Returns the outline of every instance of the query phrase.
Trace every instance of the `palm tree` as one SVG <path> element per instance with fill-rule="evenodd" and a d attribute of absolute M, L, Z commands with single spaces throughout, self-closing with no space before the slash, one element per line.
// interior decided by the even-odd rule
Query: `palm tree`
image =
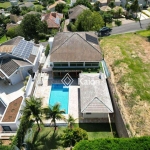
<path fill-rule="evenodd" d="M 42 106 L 41 98 L 36 98 L 32 96 L 33 97 L 31 97 L 28 99 L 26 99 L 26 105 L 22 111 L 23 111 L 23 117 L 25 117 L 29 119 L 29 121 L 33 120 L 36 121 L 36 122 L 38 126 L 38 132 L 40 129 L 39 120 L 42 124 L 41 116 L 42 114 L 42 110 L 41 106 Z"/>
<path fill-rule="evenodd" d="M 68 126 L 71 130 L 73 126 L 73 125 L 78 118 L 74 119 L 72 115 L 69 114 L 68 117 L 68 119 L 66 119 L 67 124 L 68 122 Z"/>
<path fill-rule="evenodd" d="M 65 114 L 65 110 L 60 110 L 60 105 L 61 104 L 57 103 L 53 106 L 49 106 L 43 109 L 43 110 L 45 114 L 45 118 L 48 119 L 52 119 L 51 122 L 52 123 L 53 123 L 55 128 L 54 129 L 54 133 L 56 130 L 56 126 L 57 128 L 56 124 L 56 120 L 65 120 L 65 116 L 62 114 Z"/>

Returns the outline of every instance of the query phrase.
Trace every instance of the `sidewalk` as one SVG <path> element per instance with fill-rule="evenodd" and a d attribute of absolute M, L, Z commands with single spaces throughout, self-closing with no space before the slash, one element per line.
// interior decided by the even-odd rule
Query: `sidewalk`
<path fill-rule="evenodd" d="M 69 32 L 71 31 L 68 31 L 67 26 L 69 23 L 69 19 L 66 19 L 65 21 L 64 28 L 63 32 Z"/>

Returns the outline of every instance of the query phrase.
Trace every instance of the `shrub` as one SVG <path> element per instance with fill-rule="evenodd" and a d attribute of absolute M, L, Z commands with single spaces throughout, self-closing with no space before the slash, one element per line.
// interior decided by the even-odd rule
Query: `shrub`
<path fill-rule="evenodd" d="M 74 146 L 76 143 L 82 140 L 87 140 L 88 138 L 87 132 L 84 130 L 80 128 L 75 128 L 71 129 L 67 128 L 68 129 L 64 130 L 64 134 L 62 136 L 63 146 L 66 147 Z"/>
<path fill-rule="evenodd" d="M 119 20 L 115 20 L 115 24 L 118 26 L 121 26 L 122 22 Z"/>
<path fill-rule="evenodd" d="M 50 48 L 49 44 L 48 44 L 45 51 L 45 56 L 47 57 L 49 53 Z"/>
<path fill-rule="evenodd" d="M 92 141 L 83 140 L 76 144 L 74 148 L 74 150 L 104 150 L 130 150 L 128 149 L 137 150 L 149 150 L 150 148 L 150 137 L 141 137 L 139 138 L 112 138 L 111 140 L 111 138 L 91 140 Z"/>

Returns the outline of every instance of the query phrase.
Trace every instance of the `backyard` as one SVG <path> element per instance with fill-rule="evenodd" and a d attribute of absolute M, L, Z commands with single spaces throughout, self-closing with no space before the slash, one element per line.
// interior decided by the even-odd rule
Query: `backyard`
<path fill-rule="evenodd" d="M 62 145 L 62 141 L 61 139 L 63 132 L 67 127 L 68 126 L 61 126 L 57 127 L 55 134 L 54 131 L 54 127 L 45 127 L 42 125 L 41 124 L 41 129 L 36 139 L 36 144 L 39 145 L 41 144 L 44 145 L 44 149 L 46 150 L 60 148 L 58 149 L 63 149 Z M 88 123 L 85 123 L 81 124 L 75 124 L 74 127 L 79 127 L 87 131 L 89 141 L 90 140 L 91 140 L 99 138 L 110 138 L 114 137 L 112 133 L 111 134 L 110 125 L 107 123 Z M 35 124 L 32 129 L 33 129 L 34 132 L 29 133 L 28 134 L 26 137 L 27 141 L 28 140 L 33 136 L 33 133 L 37 130 L 37 126 Z M 112 124 L 113 133 L 116 133 L 115 124 Z M 47 135 L 47 139 L 41 138 L 45 136 L 43 135 Z M 115 136 L 116 138 L 116 135 Z"/>
<path fill-rule="evenodd" d="M 0 8 L 5 8 L 3 9 L 10 7 L 11 5 L 11 3 L 9 2 L 1 2 L 0 4 Z"/>
<path fill-rule="evenodd" d="M 148 113 L 146 113 L 150 111 L 150 77 L 149 79 L 150 73 L 150 46 L 149 39 L 150 31 L 140 31 L 136 33 L 131 33 L 112 36 L 103 38 L 100 42 L 100 45 L 103 51 L 105 60 L 106 60 L 108 66 L 111 73 L 111 80 L 115 88 L 116 93 L 115 97 L 117 98 L 118 105 L 123 115 L 123 118 L 125 118 L 126 126 L 130 132 L 132 136 L 137 136 L 150 135 L 149 131 L 150 129 L 150 117 Z"/>
<path fill-rule="evenodd" d="M 9 39 L 8 40 L 11 38 L 8 37 L 6 38 L 6 35 L 5 35 L 1 37 L 0 40 L 0 44 L 6 42 L 7 41 L 7 38 Z"/>

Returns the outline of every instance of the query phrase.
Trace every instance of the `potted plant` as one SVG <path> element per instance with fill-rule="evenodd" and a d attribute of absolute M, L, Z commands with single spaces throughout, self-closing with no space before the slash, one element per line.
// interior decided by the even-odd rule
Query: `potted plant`
<path fill-rule="evenodd" d="M 90 67 L 88 70 L 88 73 L 92 72 L 91 71 Z"/>

